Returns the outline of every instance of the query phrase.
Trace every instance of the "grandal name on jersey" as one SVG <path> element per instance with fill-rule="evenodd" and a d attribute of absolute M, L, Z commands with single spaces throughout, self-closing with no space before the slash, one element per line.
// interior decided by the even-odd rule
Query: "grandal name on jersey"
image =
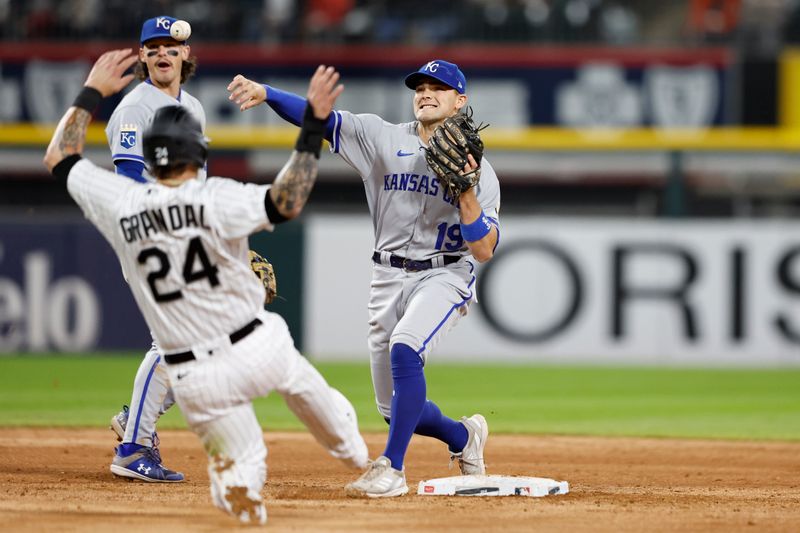
<path fill-rule="evenodd" d="M 169 232 L 191 227 L 210 229 L 206 224 L 204 205 L 195 206 L 187 204 L 185 205 L 170 205 L 165 209 L 144 210 L 129 216 L 120 218 L 119 223 L 125 241 L 129 243 L 146 238 L 153 234 L 160 232 Z"/>

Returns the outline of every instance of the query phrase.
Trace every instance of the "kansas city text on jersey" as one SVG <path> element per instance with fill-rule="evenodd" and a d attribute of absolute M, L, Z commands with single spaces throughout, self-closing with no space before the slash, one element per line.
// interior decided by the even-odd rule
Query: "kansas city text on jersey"
<path fill-rule="evenodd" d="M 431 177 L 424 174 L 408 173 L 394 173 L 384 175 L 384 191 L 405 191 L 416 192 L 433 196 L 437 196 L 440 189 L 440 184 L 437 176 Z M 454 200 L 449 195 L 446 189 L 442 188 L 444 201 L 454 206 Z"/>
<path fill-rule="evenodd" d="M 206 224 L 204 206 L 196 206 L 188 205 L 169 205 L 166 210 L 162 209 L 145 210 L 127 217 L 122 217 L 119 222 L 124 239 L 129 243 L 149 237 L 153 233 L 175 231 L 185 228 L 196 227 L 210 229 Z"/>

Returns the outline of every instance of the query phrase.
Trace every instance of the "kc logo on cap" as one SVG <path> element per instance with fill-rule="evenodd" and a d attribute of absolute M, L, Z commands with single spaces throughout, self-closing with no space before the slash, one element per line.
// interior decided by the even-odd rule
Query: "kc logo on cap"
<path fill-rule="evenodd" d="M 416 89 L 417 85 L 426 78 L 433 78 L 456 90 L 459 94 L 464 94 L 466 90 L 466 80 L 463 73 L 456 64 L 440 59 L 435 59 L 422 66 L 419 70 L 408 75 L 405 79 L 406 86 L 412 89 Z"/>
<path fill-rule="evenodd" d="M 173 23 L 177 22 L 177 19 L 169 16 L 159 16 L 147 20 L 143 23 L 140 40 L 140 44 L 143 45 L 147 41 L 158 38 L 167 38 L 174 39 L 171 35 L 170 29 Z M 178 41 L 182 43 L 186 41 Z"/>

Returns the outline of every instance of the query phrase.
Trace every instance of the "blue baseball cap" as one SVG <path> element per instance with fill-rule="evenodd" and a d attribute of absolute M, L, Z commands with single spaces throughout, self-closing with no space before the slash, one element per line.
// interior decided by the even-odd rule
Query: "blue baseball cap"
<path fill-rule="evenodd" d="M 443 60 L 435 59 L 422 66 L 419 70 L 408 75 L 405 79 L 406 86 L 414 90 L 423 78 L 433 78 L 456 90 L 459 94 L 464 94 L 466 89 L 466 80 L 463 73 L 456 64 Z"/>
<path fill-rule="evenodd" d="M 140 44 L 142 45 L 147 41 L 158 38 L 172 38 L 170 31 L 171 25 L 179 19 L 167 16 L 159 16 L 147 20 L 143 23 L 140 40 Z M 182 43 L 186 41 L 179 41 Z"/>

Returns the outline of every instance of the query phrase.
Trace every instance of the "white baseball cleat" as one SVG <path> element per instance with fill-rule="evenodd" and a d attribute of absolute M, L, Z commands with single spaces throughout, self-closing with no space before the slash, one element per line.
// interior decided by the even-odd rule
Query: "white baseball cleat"
<path fill-rule="evenodd" d="M 484 450 L 489 432 L 487 423 L 484 417 L 478 413 L 468 418 L 463 416 L 460 421 L 468 431 L 468 441 L 463 450 L 459 453 L 451 453 L 451 463 L 457 459 L 461 471 L 462 475 L 486 475 L 486 470 L 484 456 Z"/>
<path fill-rule="evenodd" d="M 117 440 L 121 443 L 124 437 L 129 416 L 129 407 L 124 404 L 122 410 L 111 418 L 110 424 L 110 428 L 117 436 Z"/>
<path fill-rule="evenodd" d="M 392 468 L 390 460 L 384 456 L 380 456 L 369 465 L 365 473 L 355 481 L 345 486 L 345 494 L 350 497 L 368 497 L 373 498 L 401 496 L 407 494 L 409 489 L 407 485 L 404 471 L 400 471 Z"/>

